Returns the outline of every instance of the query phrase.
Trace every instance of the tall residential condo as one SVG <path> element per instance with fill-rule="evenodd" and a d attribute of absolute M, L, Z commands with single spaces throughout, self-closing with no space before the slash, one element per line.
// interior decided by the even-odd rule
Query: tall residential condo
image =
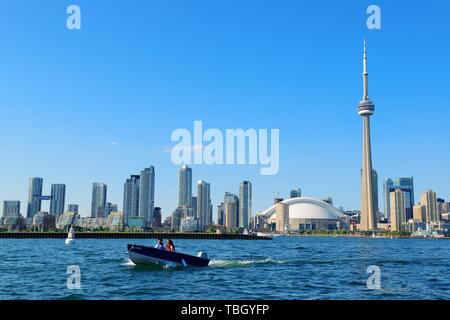
<path fill-rule="evenodd" d="M 405 194 L 405 201 L 406 219 L 407 221 L 413 218 L 414 196 L 414 181 L 413 177 L 402 177 L 394 179 L 389 178 L 385 180 L 384 185 L 384 204 L 385 216 L 390 219 L 390 193 L 398 189 L 402 190 Z"/>
<path fill-rule="evenodd" d="M 145 218 L 146 223 L 148 227 L 153 227 L 154 221 L 153 217 L 154 207 L 155 182 L 155 171 L 153 166 L 148 167 L 150 168 L 145 168 L 140 174 L 140 185 L 139 192 L 140 196 L 139 201 L 139 216 Z"/>
<path fill-rule="evenodd" d="M 375 230 L 377 229 L 377 214 L 374 202 L 373 191 L 372 161 L 371 148 L 370 125 L 370 116 L 374 115 L 375 106 L 369 98 L 368 89 L 368 82 L 367 59 L 366 44 L 364 40 L 363 69 L 363 97 L 358 107 L 358 113 L 363 119 L 363 145 L 362 168 L 361 215 L 360 229 L 364 231 Z"/>
<path fill-rule="evenodd" d="M 221 226 L 225 225 L 224 224 L 225 219 L 224 212 L 224 204 L 223 202 L 217 206 L 217 224 Z"/>
<path fill-rule="evenodd" d="M 38 177 L 34 177 L 29 179 L 28 205 L 27 208 L 27 218 L 33 218 L 36 213 L 40 211 L 41 211 L 41 199 L 42 195 L 43 179 Z"/>
<path fill-rule="evenodd" d="M 210 189 L 210 184 L 204 181 L 200 180 L 197 185 L 197 214 L 196 218 L 199 220 L 199 226 L 202 231 L 208 226 L 212 225 L 212 212 L 211 208 Z"/>
<path fill-rule="evenodd" d="M 391 231 L 400 231 L 404 230 L 403 225 L 406 221 L 405 194 L 407 193 L 399 189 L 390 192 L 389 198 L 390 196 L 390 213 Z"/>
<path fill-rule="evenodd" d="M 192 204 L 192 169 L 190 168 L 186 165 L 185 165 L 180 169 L 179 173 L 178 186 L 178 206 L 191 206 Z"/>
<path fill-rule="evenodd" d="M 123 204 L 123 211 L 125 222 L 126 224 L 130 217 L 139 217 L 139 201 L 140 175 L 131 175 L 131 177 L 125 181 L 124 185 Z"/>
<path fill-rule="evenodd" d="M 425 206 L 426 223 L 427 222 L 437 222 L 439 219 L 437 211 L 437 202 L 436 193 L 432 190 L 430 189 L 425 192 L 421 193 L 420 204 L 424 206 Z"/>
<path fill-rule="evenodd" d="M 3 204 L 3 216 L 4 218 L 9 217 L 17 218 L 20 214 L 20 201 L 4 201 Z"/>
<path fill-rule="evenodd" d="M 107 194 L 107 185 L 104 183 L 96 182 L 98 183 L 93 183 L 92 195 L 91 216 L 93 218 L 100 218 L 104 217 L 104 210 L 106 202 Z"/>
<path fill-rule="evenodd" d="M 418 204 L 413 207 L 413 219 L 418 222 L 425 223 L 426 223 L 427 219 L 426 218 L 426 206 L 419 204 Z"/>
<path fill-rule="evenodd" d="M 51 191 L 50 210 L 50 214 L 54 215 L 54 216 L 58 217 L 62 214 L 63 214 L 65 206 L 65 200 L 66 186 L 63 184 L 52 184 L 51 187 Z"/>
<path fill-rule="evenodd" d="M 239 198 L 239 227 L 244 228 L 248 228 L 250 222 L 252 211 L 252 185 L 250 181 L 244 181 L 240 183 Z"/>
<path fill-rule="evenodd" d="M 227 229 L 237 228 L 239 225 L 239 199 L 236 195 L 226 192 L 224 198 L 223 204 L 224 216 L 224 224 Z"/>

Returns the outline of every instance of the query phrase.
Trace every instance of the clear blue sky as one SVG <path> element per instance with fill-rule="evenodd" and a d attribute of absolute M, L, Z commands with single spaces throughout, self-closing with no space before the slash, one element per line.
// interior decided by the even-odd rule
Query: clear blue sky
<path fill-rule="evenodd" d="M 360 207 L 360 181 L 362 123 L 355 110 L 361 97 L 362 39 L 367 36 L 369 60 L 370 96 L 377 106 L 372 122 L 374 166 L 380 177 L 380 205 L 382 209 L 382 180 L 387 177 L 415 176 L 417 194 L 431 187 L 442 197 L 450 197 L 450 110 L 450 47 L 449 2 L 431 0 L 421 4 L 409 1 L 339 1 L 235 0 L 109 1 L 65 0 L 46 1 L 0 0 L 0 200 L 22 200 L 22 212 L 26 213 L 28 178 L 34 176 L 44 177 L 44 193 L 50 193 L 50 183 L 64 183 L 68 186 L 66 203 L 80 203 L 83 216 L 89 214 L 92 181 L 102 181 L 108 184 L 108 200 L 122 207 L 123 181 L 150 164 L 156 167 L 156 205 L 162 206 L 165 217 L 177 204 L 177 166 L 173 165 L 164 147 L 174 145 L 169 138 L 175 128 L 192 128 L 194 120 L 202 120 L 205 128 L 280 128 L 280 172 L 274 176 L 259 176 L 259 166 L 194 166 L 194 181 L 202 179 L 211 183 L 214 212 L 225 191 L 237 193 L 240 181 L 246 179 L 253 181 L 254 210 L 261 210 L 271 205 L 275 192 L 287 197 L 290 189 L 300 187 L 305 195 L 320 197 L 332 196 L 337 206 L 353 209 Z M 78 3 L 82 12 L 82 30 L 70 32 L 66 27 L 66 7 Z M 369 4 L 378 4 L 382 11 L 382 30 L 366 29 L 366 9 Z"/>

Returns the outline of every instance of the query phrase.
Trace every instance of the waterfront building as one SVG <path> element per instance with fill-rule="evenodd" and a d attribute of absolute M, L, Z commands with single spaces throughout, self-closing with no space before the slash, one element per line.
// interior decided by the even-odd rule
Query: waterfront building
<path fill-rule="evenodd" d="M 76 223 L 75 226 L 84 230 L 92 231 L 101 230 L 105 230 L 106 228 L 106 220 L 105 218 L 101 218 L 83 217 L 84 218 L 79 218 Z"/>
<path fill-rule="evenodd" d="M 123 212 L 113 211 L 108 216 L 106 220 L 106 228 L 114 232 L 119 232 L 123 231 L 124 227 L 124 217 Z"/>
<path fill-rule="evenodd" d="M 367 61 L 366 44 L 364 40 L 363 71 L 363 97 L 358 106 L 358 113 L 363 119 L 363 148 L 362 171 L 362 188 L 361 197 L 362 195 L 361 218 L 360 229 L 364 231 L 377 230 L 377 214 L 373 190 L 373 178 L 371 146 L 370 125 L 370 116 L 374 115 L 375 106 L 369 98 L 368 89 L 368 80 Z"/>
<path fill-rule="evenodd" d="M 419 230 L 426 230 L 426 223 L 418 221 L 415 220 L 415 218 L 404 223 L 403 224 L 403 230 L 407 232 L 413 233 Z"/>
<path fill-rule="evenodd" d="M 397 190 L 390 192 L 390 215 L 391 231 L 403 231 L 403 223 L 407 222 L 406 215 L 405 192 L 399 189 L 395 189 Z"/>
<path fill-rule="evenodd" d="M 141 232 L 145 230 L 146 226 L 146 220 L 144 217 L 134 216 L 130 216 L 127 220 L 127 226 L 129 231 L 134 232 Z"/>
<path fill-rule="evenodd" d="M 210 184 L 204 181 L 199 180 L 197 186 L 197 213 L 196 217 L 199 221 L 199 228 L 204 231 L 208 226 L 212 225 L 212 211 L 210 193 Z"/>
<path fill-rule="evenodd" d="M 262 214 L 261 214 L 258 212 L 252 220 L 254 221 L 253 226 L 255 229 L 265 231 L 269 231 L 269 228 L 268 217 L 267 217 Z"/>
<path fill-rule="evenodd" d="M 17 215 L 19 216 L 13 217 L 4 217 L 0 218 L 0 224 L 1 226 L 9 231 L 17 231 L 22 229 L 27 226 L 26 225 L 26 219 L 23 218 L 21 214 Z"/>
<path fill-rule="evenodd" d="M 109 202 L 106 202 L 105 205 L 103 217 L 106 218 L 113 212 L 117 212 L 118 210 L 118 206 L 117 204 L 113 204 Z"/>
<path fill-rule="evenodd" d="M 180 232 L 192 232 L 199 231 L 198 222 L 200 222 L 196 218 L 192 216 L 187 216 L 189 217 L 185 217 L 180 220 Z"/>
<path fill-rule="evenodd" d="M 250 181 L 244 181 L 240 183 L 239 198 L 239 217 L 238 219 L 240 228 L 248 228 L 252 213 L 252 185 Z"/>
<path fill-rule="evenodd" d="M 276 230 L 277 218 L 280 232 L 284 232 L 286 229 L 292 232 L 296 232 L 308 230 L 331 230 L 348 229 L 348 218 L 336 208 L 321 200 L 308 197 L 301 197 L 284 200 L 262 211 L 257 214 L 258 219 L 257 223 L 259 229 L 266 228 L 265 225 L 275 225 Z M 277 217 L 277 213 L 283 215 L 283 217 Z"/>
<path fill-rule="evenodd" d="M 235 195 L 228 192 L 226 192 L 224 196 L 223 206 L 225 222 L 224 220 L 224 226 L 228 229 L 238 228 L 239 226 L 239 198 Z"/>
<path fill-rule="evenodd" d="M 129 219 L 136 217 L 139 217 L 139 203 L 140 197 L 139 193 L 140 183 L 140 175 L 131 175 L 129 179 L 126 180 L 124 184 L 123 207 L 123 212 L 126 225 L 129 223 Z"/>
<path fill-rule="evenodd" d="M 155 188 L 155 170 L 153 166 L 148 167 L 150 168 L 145 168 L 140 174 L 140 186 L 139 191 L 140 195 L 139 202 L 139 216 L 145 218 L 147 226 L 152 227 L 153 225 L 154 200 Z"/>
<path fill-rule="evenodd" d="M 301 196 L 301 189 L 299 188 L 295 189 L 294 189 L 290 191 L 290 198 L 302 197 Z"/>
<path fill-rule="evenodd" d="M 20 213 L 20 201 L 10 201 L 8 200 L 3 202 L 3 214 L 0 220 L 0 225 L 1 225 L 10 231 L 17 230 L 21 228 L 25 223 L 23 218 Z"/>
<path fill-rule="evenodd" d="M 77 215 L 79 212 L 79 205 L 77 204 L 69 204 L 67 210 L 67 211 L 76 213 Z"/>
<path fill-rule="evenodd" d="M 170 223 L 172 232 L 173 231 L 178 231 L 180 230 L 181 220 L 183 217 L 183 207 L 177 207 L 173 212 L 171 216 L 171 223 Z"/>
<path fill-rule="evenodd" d="M 419 222 L 425 223 L 427 221 L 426 214 L 426 208 L 424 205 L 418 204 L 413 207 L 413 220 Z"/>
<path fill-rule="evenodd" d="M 51 215 L 47 212 L 38 212 L 33 216 L 32 229 L 35 231 L 39 231 L 41 232 L 48 231 L 55 228 L 55 224 L 56 220 L 54 215 Z"/>
<path fill-rule="evenodd" d="M 52 184 L 51 187 L 50 213 L 52 215 L 54 215 L 57 219 L 64 211 L 65 205 L 66 185 L 62 184 Z"/>
<path fill-rule="evenodd" d="M 152 226 L 156 228 L 161 228 L 162 226 L 162 218 L 161 209 L 160 207 L 156 207 L 154 208 L 153 217 L 153 221 Z"/>
<path fill-rule="evenodd" d="M 178 188 L 178 206 L 192 206 L 192 169 L 186 165 L 185 165 L 180 169 L 179 173 Z"/>
<path fill-rule="evenodd" d="M 8 200 L 3 202 L 3 218 L 10 217 L 16 218 L 20 216 L 20 201 L 10 201 Z"/>
<path fill-rule="evenodd" d="M 43 179 L 38 177 L 34 177 L 29 179 L 28 205 L 27 208 L 27 218 L 32 219 L 36 213 L 40 211 L 41 209 L 41 202 L 43 182 Z"/>
<path fill-rule="evenodd" d="M 425 206 L 426 214 L 426 222 L 435 222 L 439 221 L 439 219 L 437 209 L 437 201 L 436 194 L 433 190 L 429 189 L 427 191 L 421 194 L 420 203 L 420 204 Z"/>
<path fill-rule="evenodd" d="M 414 195 L 414 181 L 413 177 L 401 177 L 393 179 L 389 178 L 384 181 L 384 208 L 386 217 L 390 218 L 390 193 L 398 189 L 399 189 L 406 193 L 404 194 L 405 198 L 405 204 L 406 216 L 407 220 L 413 219 Z"/>
<path fill-rule="evenodd" d="M 93 183 L 92 194 L 91 215 L 92 218 L 103 218 L 104 216 L 104 210 L 106 202 L 107 194 L 107 186 L 105 183 L 95 182 L 97 183 Z"/>
<path fill-rule="evenodd" d="M 75 225 L 80 217 L 79 216 L 77 212 L 69 211 L 67 211 L 63 213 L 63 214 L 56 218 L 56 228 L 60 230 L 68 230 L 70 226 Z"/>

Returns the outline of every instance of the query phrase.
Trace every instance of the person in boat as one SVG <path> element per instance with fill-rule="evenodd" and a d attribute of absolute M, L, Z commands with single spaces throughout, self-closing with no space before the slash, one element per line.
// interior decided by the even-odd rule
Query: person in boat
<path fill-rule="evenodd" d="M 175 247 L 172 241 L 173 240 L 168 240 L 166 244 L 166 250 L 171 252 L 175 252 Z"/>
<path fill-rule="evenodd" d="M 158 242 L 155 246 L 156 249 L 160 249 L 163 250 L 164 248 L 164 243 L 162 239 L 158 239 Z"/>

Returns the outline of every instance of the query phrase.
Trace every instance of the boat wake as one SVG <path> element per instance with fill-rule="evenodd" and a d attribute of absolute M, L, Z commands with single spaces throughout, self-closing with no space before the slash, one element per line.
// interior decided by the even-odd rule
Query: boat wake
<path fill-rule="evenodd" d="M 128 268 L 136 270 L 182 270 L 183 268 L 181 267 L 176 265 L 166 264 L 165 265 L 149 263 L 150 264 L 135 264 L 132 260 L 128 258 L 121 265 Z"/>
<path fill-rule="evenodd" d="M 212 267 L 233 268 L 234 267 L 245 267 L 254 265 L 269 264 L 282 264 L 287 262 L 288 261 L 276 260 L 272 258 L 266 258 L 264 259 L 245 259 L 241 260 L 235 259 L 215 259 L 211 260 L 209 265 Z"/>
<path fill-rule="evenodd" d="M 122 262 L 122 266 L 133 267 L 137 265 L 131 261 L 132 260 L 128 258 L 123 264 Z"/>

